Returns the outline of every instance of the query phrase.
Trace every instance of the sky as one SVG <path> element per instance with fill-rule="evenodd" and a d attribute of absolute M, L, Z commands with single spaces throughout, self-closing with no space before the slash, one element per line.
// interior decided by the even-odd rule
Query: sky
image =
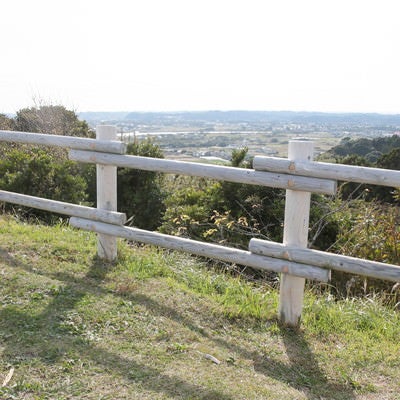
<path fill-rule="evenodd" d="M 42 104 L 61 104 L 76 111 L 172 111 L 195 110 L 273 110 L 400 113 L 400 24 L 398 20 L 400 4 L 397 0 L 92 0 L 5 0 L 1 5 L 0 44 L 0 113 L 12 113 L 22 108 Z"/>

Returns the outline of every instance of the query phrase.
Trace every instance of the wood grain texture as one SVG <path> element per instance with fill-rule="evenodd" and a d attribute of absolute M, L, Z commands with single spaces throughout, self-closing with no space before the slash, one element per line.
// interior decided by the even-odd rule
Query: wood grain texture
<path fill-rule="evenodd" d="M 112 165 L 96 164 L 97 194 L 97 208 L 102 210 L 113 211 L 117 211 L 117 167 Z M 100 234 L 98 237 L 98 255 L 99 257 L 108 261 L 115 261 L 117 258 L 117 241 L 116 237 L 105 234 Z M 106 125 L 101 125 L 96 127 L 96 139 L 104 141 L 112 141 L 116 139 L 117 135 L 117 131 L 114 126 Z"/>
<path fill-rule="evenodd" d="M 299 247 L 307 247 L 311 193 L 307 191 L 301 191 L 286 190 L 283 243 L 289 245 L 295 245 Z M 279 316 L 282 323 L 286 325 L 295 327 L 299 326 L 300 322 L 303 305 L 305 279 L 286 273 L 281 274 L 280 289 Z M 314 147 L 312 142 L 306 141 L 290 141 L 288 156 L 290 160 L 304 160 L 308 162 L 312 160 Z"/>

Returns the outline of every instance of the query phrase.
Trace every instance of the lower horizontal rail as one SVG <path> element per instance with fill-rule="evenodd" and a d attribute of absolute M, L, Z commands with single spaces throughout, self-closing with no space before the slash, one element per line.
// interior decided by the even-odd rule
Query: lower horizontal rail
<path fill-rule="evenodd" d="M 325 282 L 329 281 L 330 277 L 330 271 L 322 268 L 301 264 L 294 262 L 268 257 L 257 255 L 247 251 L 193 240 L 129 227 L 112 225 L 80 218 L 73 217 L 69 220 L 72 226 L 86 230 L 118 237 L 171 249 L 182 251 L 201 256 L 252 267 L 257 269 L 274 271 L 280 273 L 285 273 L 314 280 Z"/>
<path fill-rule="evenodd" d="M 321 267 L 364 276 L 392 281 L 396 282 L 400 282 L 400 266 L 351 257 L 315 250 L 289 246 L 279 243 L 257 239 L 251 239 L 249 246 L 250 251 L 255 254 L 279 258 Z"/>
<path fill-rule="evenodd" d="M 0 202 L 6 202 L 60 214 L 65 215 L 91 219 L 117 225 L 123 225 L 126 221 L 126 215 L 122 213 L 110 211 L 84 206 L 78 205 L 47 199 L 27 195 L 4 191 L 0 190 Z"/>

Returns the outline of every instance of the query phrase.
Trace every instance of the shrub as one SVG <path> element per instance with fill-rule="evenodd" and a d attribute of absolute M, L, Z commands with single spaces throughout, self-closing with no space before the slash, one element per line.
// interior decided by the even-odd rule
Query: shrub
<path fill-rule="evenodd" d="M 164 201 L 164 195 L 162 187 L 162 182 L 164 177 L 161 173 L 125 168 L 118 169 L 118 210 L 127 214 L 131 224 L 137 227 L 144 229 L 153 230 L 160 226 L 162 216 L 165 210 Z M 163 154 L 159 146 L 155 144 L 149 139 L 137 141 L 128 145 L 127 154 L 156 158 L 164 158 Z"/>
<path fill-rule="evenodd" d="M 164 178 L 163 174 L 155 172 L 131 169 L 132 168 L 118 168 L 117 191 L 117 207 L 119 212 L 126 213 L 128 220 L 128 224 L 142 229 L 155 230 L 160 226 L 163 214 L 165 210 L 163 182 Z M 127 146 L 127 154 L 155 158 L 163 158 L 163 154 L 159 146 L 155 144 L 149 139 L 137 140 Z M 93 165 L 88 165 L 83 168 L 82 172 L 85 178 L 88 190 L 88 201 L 94 204 L 96 203 L 96 167 Z"/>
<path fill-rule="evenodd" d="M 340 254 L 392 264 L 400 264 L 400 208 L 392 205 L 384 205 L 374 202 L 358 201 L 344 202 L 335 217 L 338 227 L 338 232 L 336 240 L 331 246 L 331 250 Z M 359 295 L 383 290 L 390 293 L 393 286 L 392 282 L 356 276 L 334 271 L 332 283 L 342 295 Z"/>
<path fill-rule="evenodd" d="M 59 148 L 17 144 L 3 142 L 1 146 L 0 163 L 0 188 L 4 190 L 72 203 L 81 203 L 87 201 L 86 180 L 82 175 L 86 168 L 68 160 L 67 151 Z M 80 121 L 75 113 L 59 105 L 41 105 L 37 107 L 26 108 L 18 111 L 15 118 L 11 119 L 0 114 L 0 125 L 3 129 L 51 134 L 88 137 L 92 137 L 93 133 L 85 121 Z M 19 216 L 36 217 L 48 222 L 54 220 L 54 216 L 49 213 L 24 207 L 18 207 Z M 4 209 L 16 209 L 11 205 L 5 205 Z"/>
<path fill-rule="evenodd" d="M 72 203 L 83 203 L 86 199 L 86 184 L 84 180 L 80 175 L 80 171 L 78 165 L 68 160 L 65 152 L 58 149 L 52 151 L 36 146 L 8 146 L 2 146 L 2 152 L 0 160 L 0 188 L 3 190 Z M 30 217 L 36 217 L 47 222 L 54 220 L 54 216 L 49 213 L 24 207 L 18 207 L 19 216 Z M 15 209 L 15 206 L 9 205 L 5 205 L 5 209 Z"/>
<path fill-rule="evenodd" d="M 250 237 L 260 237 L 275 240 L 282 240 L 282 231 L 284 199 L 282 191 L 265 187 L 227 182 L 218 182 L 210 179 L 181 177 L 169 181 L 168 195 L 166 199 L 166 212 L 163 219 L 162 231 L 172 234 L 182 235 L 197 239 L 226 244 L 235 247 L 247 248 Z M 237 167 L 251 167 L 251 160 L 247 160 L 247 148 L 233 150 L 231 165 Z"/>

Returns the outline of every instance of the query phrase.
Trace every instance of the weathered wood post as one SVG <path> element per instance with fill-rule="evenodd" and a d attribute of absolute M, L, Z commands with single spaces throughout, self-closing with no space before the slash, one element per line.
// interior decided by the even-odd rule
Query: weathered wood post
<path fill-rule="evenodd" d="M 283 243 L 288 245 L 306 248 L 308 239 L 309 219 L 311 192 L 295 191 L 288 189 L 286 195 Z M 295 327 L 300 324 L 303 303 L 305 280 L 306 279 L 283 273 L 281 274 L 280 291 L 279 317 L 282 323 L 286 325 Z M 311 161 L 313 157 L 313 142 L 305 141 L 289 141 L 288 159 L 292 161 Z"/>
<path fill-rule="evenodd" d="M 97 208 L 110 211 L 117 211 L 117 167 L 103 164 L 97 164 Z M 117 257 L 117 239 L 116 237 L 104 234 L 98 234 L 98 256 L 103 259 L 109 261 L 114 261 Z M 96 139 L 103 140 L 117 140 L 117 132 L 116 127 L 108 125 L 100 125 L 96 127 Z"/>

